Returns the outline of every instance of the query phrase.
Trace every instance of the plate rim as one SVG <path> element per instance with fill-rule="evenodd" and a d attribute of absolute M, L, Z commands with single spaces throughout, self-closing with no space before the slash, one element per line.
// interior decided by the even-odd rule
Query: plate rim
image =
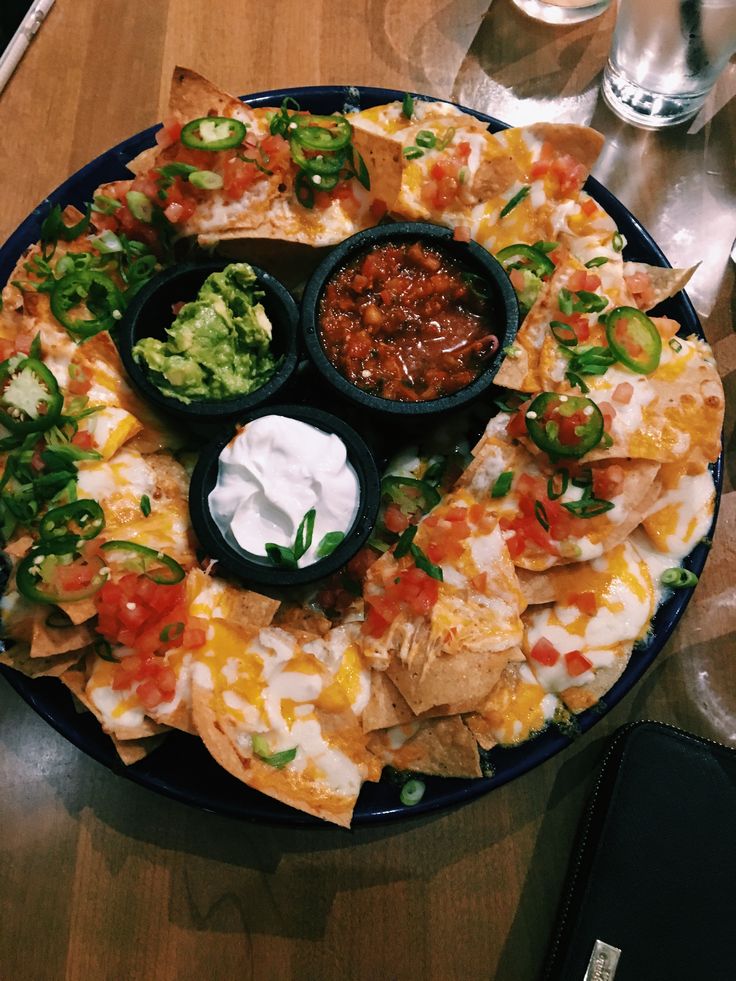
<path fill-rule="evenodd" d="M 633 654 L 626 669 L 601 702 L 575 717 L 575 734 L 564 733 L 552 725 L 518 747 L 496 747 L 487 754 L 492 761 L 502 753 L 503 768 L 492 776 L 471 780 L 437 777 L 424 777 L 429 792 L 420 803 L 409 808 L 399 802 L 398 788 L 392 788 L 394 798 L 366 808 L 360 801 L 371 789 L 362 791 L 355 808 L 352 827 L 375 824 L 446 810 L 475 799 L 534 769 L 570 746 L 577 738 L 587 732 L 636 686 L 676 629 L 695 589 L 691 588 L 671 595 L 660 604 L 651 622 L 648 638 Z M 0 673 L 39 716 L 81 751 L 120 776 L 160 794 L 207 811 L 258 823 L 269 823 L 295 827 L 331 827 L 253 790 L 225 774 L 224 788 L 233 781 L 232 794 L 213 798 L 206 789 L 183 788 L 145 765 L 165 750 L 163 746 L 140 762 L 126 767 L 119 759 L 110 741 L 92 716 L 85 717 L 96 727 L 89 735 L 78 722 L 85 716 L 74 716 L 70 695 L 57 678 L 31 679 L 1 664 Z M 68 189 L 80 191 L 100 168 L 114 164 L 127 171 L 126 164 L 136 153 L 153 142 L 161 122 L 135 133 L 97 155 L 54 188 L 19 224 L 0 248 L 0 282 L 5 283 L 22 252 L 39 238 L 41 222 L 53 205 L 81 202 L 79 195 L 69 198 Z M 405 91 L 374 86 L 312 85 L 264 90 L 239 97 L 253 106 L 279 103 L 286 97 L 313 102 L 322 100 L 362 108 L 402 99 Z M 637 237 L 634 253 L 641 251 L 662 266 L 672 267 L 661 248 L 634 214 L 598 180 L 589 176 L 584 189 L 620 224 L 620 218 Z M 685 290 L 663 304 L 680 307 L 688 329 L 705 338 L 700 320 Z M 477 109 L 412 91 L 413 98 L 449 103 L 487 124 L 492 133 L 511 125 Z M 708 534 L 711 539 L 717 523 L 723 480 L 723 447 L 717 461 L 710 466 L 716 490 L 713 519 Z M 701 575 L 710 547 L 700 542 L 684 560 L 685 567 Z M 61 714 L 53 704 L 61 696 L 68 698 L 73 716 Z M 201 746 L 199 738 L 176 731 L 167 737 L 167 742 L 193 740 Z M 364 784 L 364 788 L 391 786 L 385 778 L 378 784 Z"/>

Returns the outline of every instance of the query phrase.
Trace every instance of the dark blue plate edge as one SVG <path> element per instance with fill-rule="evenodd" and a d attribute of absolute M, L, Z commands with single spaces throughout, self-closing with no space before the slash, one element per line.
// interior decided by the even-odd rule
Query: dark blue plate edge
<path fill-rule="evenodd" d="M 150 770 L 150 762 L 161 758 L 162 748 L 133 767 L 125 767 L 95 721 L 91 735 L 79 726 L 80 715 L 65 719 L 56 706 L 47 704 L 42 694 L 61 695 L 65 689 L 56 679 L 30 679 L 0 664 L 0 671 L 26 702 L 59 733 L 92 758 L 115 773 L 176 800 L 210 811 L 248 820 L 302 827 L 325 826 L 321 823 L 251 790 L 225 774 L 236 799 L 201 792 L 197 786 L 183 787 Z M 365 785 L 355 809 L 353 825 L 367 825 L 444 809 L 476 798 L 536 767 L 571 744 L 577 738 L 550 727 L 530 741 L 514 748 L 497 747 L 487 755 L 495 770 L 493 777 L 475 780 L 426 777 L 427 793 L 420 803 L 408 809 L 398 802 L 398 788 L 386 782 Z M 81 205 L 101 182 L 129 177 L 125 164 L 151 143 L 160 125 L 154 125 L 125 140 L 94 158 L 51 192 L 16 229 L 0 249 L 0 283 L 8 279 L 22 251 L 39 238 L 42 220 L 55 203 Z M 600 704 L 575 717 L 577 735 L 586 732 L 632 689 L 663 648 L 684 612 L 694 590 L 690 589 L 674 593 L 657 609 L 648 638 L 636 648 L 625 671 Z M 317 111 L 330 112 L 345 105 L 367 107 L 403 98 L 403 91 L 363 86 L 306 86 L 264 91 L 243 98 L 253 106 L 278 105 L 286 95 L 316 107 Z M 585 189 L 604 207 L 627 239 L 626 258 L 670 266 L 664 254 L 640 222 L 600 182 L 590 177 Z M 704 337 L 698 316 L 687 294 L 683 292 L 661 305 L 662 313 L 675 316 L 687 332 Z M 700 576 L 710 547 L 699 543 L 683 563 Z M 723 476 L 723 456 L 711 468 L 717 490 L 710 536 L 718 516 Z M 457 106 L 487 124 L 493 132 L 509 125 L 474 109 Z M 109 169 L 115 163 L 121 170 L 117 176 L 96 177 L 96 171 Z M 167 742 L 193 739 L 178 732 L 169 736 Z M 391 798 L 383 803 L 363 801 L 377 795 Z M 417 98 L 432 101 L 431 97 L 417 94 Z"/>

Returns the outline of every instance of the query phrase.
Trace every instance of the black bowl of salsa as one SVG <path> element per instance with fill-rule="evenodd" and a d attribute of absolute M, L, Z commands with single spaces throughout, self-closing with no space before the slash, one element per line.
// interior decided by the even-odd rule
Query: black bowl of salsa
<path fill-rule="evenodd" d="M 367 409 L 396 416 L 422 416 L 445 412 L 467 404 L 487 391 L 518 328 L 519 312 L 515 292 L 502 266 L 476 242 L 459 240 L 454 230 L 425 223 L 393 223 L 359 232 L 335 248 L 313 273 L 303 294 L 301 326 L 307 352 L 319 372 L 339 394 Z"/>
<path fill-rule="evenodd" d="M 255 275 L 255 298 L 261 304 L 270 323 L 271 337 L 269 348 L 274 360 L 274 369 L 259 386 L 246 393 L 226 395 L 219 391 L 210 397 L 196 397 L 187 402 L 162 390 L 160 377 L 142 358 L 135 356 L 136 345 L 147 337 L 165 341 L 166 332 L 178 315 L 175 311 L 198 298 L 205 282 L 211 274 L 224 272 L 237 264 L 231 259 L 215 257 L 184 262 L 165 270 L 147 283 L 135 297 L 123 316 L 119 329 L 118 344 L 122 362 L 133 385 L 155 408 L 178 420 L 195 425 L 221 423 L 237 419 L 249 412 L 276 399 L 294 374 L 298 359 L 298 308 L 289 291 L 273 276 L 252 264 L 247 264 Z M 233 374 L 232 365 L 224 365 Z M 212 368 L 210 374 L 215 375 L 218 369 Z"/>

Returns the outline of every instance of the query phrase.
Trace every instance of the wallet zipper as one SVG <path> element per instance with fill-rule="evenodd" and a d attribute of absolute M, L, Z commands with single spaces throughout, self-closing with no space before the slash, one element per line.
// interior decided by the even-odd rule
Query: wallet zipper
<path fill-rule="evenodd" d="M 607 769 L 611 759 L 618 749 L 622 740 L 627 736 L 630 731 L 644 724 L 652 724 L 706 744 L 736 753 L 734 749 L 707 737 L 697 736 L 672 724 L 650 719 L 641 719 L 626 724 L 617 731 L 600 764 L 599 775 L 587 804 L 586 812 L 587 816 L 582 831 L 577 849 L 577 854 L 568 883 L 567 896 L 560 914 L 555 938 L 552 945 L 548 962 L 550 967 L 554 965 L 569 915 L 575 887 L 578 881 L 585 851 L 601 788 L 607 773 Z M 549 977 L 549 972 L 545 971 L 544 977 Z"/>

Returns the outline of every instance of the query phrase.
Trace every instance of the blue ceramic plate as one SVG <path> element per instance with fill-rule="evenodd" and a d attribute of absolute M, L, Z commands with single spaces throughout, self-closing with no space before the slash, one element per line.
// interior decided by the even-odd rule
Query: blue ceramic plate
<path fill-rule="evenodd" d="M 160 793 L 212 811 L 247 819 L 301 825 L 321 823 L 245 787 L 218 766 L 199 739 L 174 731 L 160 748 L 133 767 L 122 766 L 111 742 L 90 714 L 78 715 L 68 692 L 57 679 L 30 679 L 0 665 L 1 672 L 31 707 L 72 743 L 115 772 Z M 385 778 L 379 784 L 365 784 L 355 810 L 354 824 L 374 823 L 455 805 L 478 797 L 535 767 L 570 744 L 571 738 L 553 727 L 517 748 L 495 748 L 487 755 L 495 773 L 492 778 L 475 780 L 427 778 L 425 798 L 411 809 L 400 804 L 398 788 Z M 157 127 L 150 127 L 99 156 L 65 181 L 29 215 L 0 250 L 0 283 L 5 284 L 22 250 L 40 238 L 41 222 L 55 203 L 83 206 L 100 184 L 129 177 L 125 163 L 153 143 Z M 580 732 L 587 731 L 636 684 L 670 637 L 691 596 L 692 589 L 675 592 L 658 610 L 648 642 L 637 647 L 623 675 L 600 704 L 576 717 Z M 347 108 L 366 108 L 403 98 L 404 93 L 388 89 L 329 86 L 278 90 L 245 97 L 252 106 L 278 105 L 288 95 L 312 113 L 327 114 Z M 669 266 L 661 250 L 633 215 L 598 182 L 590 178 L 585 188 L 612 217 L 627 240 L 626 259 Z M 690 299 L 682 293 L 662 304 L 657 312 L 679 320 L 687 333 L 704 334 Z M 698 545 L 683 564 L 700 575 L 708 553 L 707 546 Z M 507 124 L 467 109 L 496 132 Z M 716 512 L 721 489 L 722 460 L 713 469 L 717 491 Z"/>

